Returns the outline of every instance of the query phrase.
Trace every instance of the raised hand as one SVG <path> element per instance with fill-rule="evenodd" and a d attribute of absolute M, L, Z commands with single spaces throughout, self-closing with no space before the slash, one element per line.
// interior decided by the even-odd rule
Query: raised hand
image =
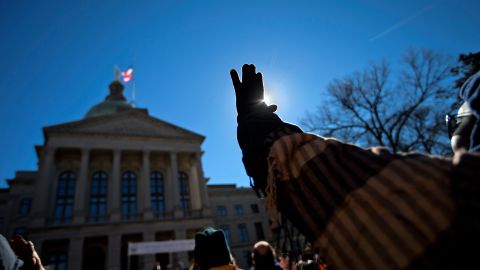
<path fill-rule="evenodd" d="M 257 73 L 253 64 L 245 64 L 242 68 L 242 81 L 240 81 L 238 74 L 234 69 L 230 71 L 231 76 L 236 95 L 236 105 L 238 114 L 237 121 L 238 125 L 237 130 L 237 139 L 243 155 L 242 160 L 244 164 L 247 174 L 253 178 L 251 185 L 257 192 L 260 196 L 259 190 L 265 193 L 267 173 L 267 162 L 266 157 L 270 146 L 265 144 L 265 138 L 270 132 L 283 126 L 284 124 L 278 116 L 274 112 L 278 106 L 274 105 L 267 106 L 264 100 L 264 93 L 263 78 L 261 73 Z"/>
<path fill-rule="evenodd" d="M 29 270 L 43 270 L 45 269 L 42 264 L 39 256 L 35 250 L 33 243 L 31 241 L 27 241 L 20 236 L 16 235 L 10 242 L 11 247 L 17 256 L 21 258 L 24 262 L 22 269 Z"/>
<path fill-rule="evenodd" d="M 242 68 L 242 81 L 240 81 L 239 76 L 236 70 L 232 69 L 230 73 L 235 91 L 236 95 L 236 103 L 237 111 L 239 116 L 253 112 L 265 110 L 272 112 L 276 110 L 277 106 L 275 105 L 267 106 L 264 101 L 264 93 L 263 78 L 260 72 L 257 73 L 253 64 L 245 64 Z"/>

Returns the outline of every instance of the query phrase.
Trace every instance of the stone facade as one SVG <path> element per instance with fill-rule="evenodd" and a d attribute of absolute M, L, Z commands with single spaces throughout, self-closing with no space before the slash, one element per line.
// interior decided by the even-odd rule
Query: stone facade
<path fill-rule="evenodd" d="M 212 185 L 208 187 L 211 210 L 215 216 L 214 221 L 216 227 L 224 230 L 231 244 L 233 254 L 238 264 L 247 270 L 251 263 L 251 250 L 255 242 L 262 240 L 267 240 L 272 243 L 273 237 L 270 228 L 269 219 L 262 201 L 258 199 L 254 191 L 250 188 L 236 188 L 235 185 Z"/>
<path fill-rule="evenodd" d="M 208 226 L 217 226 L 228 229 L 231 240 L 232 249 L 240 266 L 247 267 L 246 254 L 257 240 L 271 238 L 265 213 L 252 190 L 228 185 L 208 186 L 203 173 L 201 145 L 205 137 L 150 116 L 146 109 L 132 109 L 90 117 L 77 121 L 43 128 L 45 140 L 43 145 L 36 146 L 38 165 L 38 171 L 18 171 L 13 179 L 8 180 L 9 188 L 0 191 L 0 232 L 8 237 L 18 233 L 33 241 L 45 264 L 50 264 L 58 269 L 97 269 L 126 270 L 129 262 L 131 269 L 151 269 L 156 260 L 165 268 L 177 263 L 187 268 L 192 253 L 164 254 L 126 257 L 127 242 L 156 241 L 193 238 L 196 231 Z M 227 209 L 226 216 L 221 211 L 221 206 Z"/>

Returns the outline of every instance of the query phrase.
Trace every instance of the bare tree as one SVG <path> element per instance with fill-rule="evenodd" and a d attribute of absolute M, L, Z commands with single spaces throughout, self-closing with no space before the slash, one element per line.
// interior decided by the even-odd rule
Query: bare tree
<path fill-rule="evenodd" d="M 327 137 L 331 136 L 363 146 L 372 146 L 376 145 L 385 146 L 396 152 L 418 151 L 433 154 L 444 154 L 450 151 L 449 142 L 444 126 L 444 117 L 455 100 L 457 92 L 452 88 L 452 78 L 449 73 L 453 65 L 450 58 L 426 49 L 422 50 L 409 49 L 405 54 L 399 67 L 393 73 L 389 64 L 385 61 L 373 65 L 360 72 L 354 73 L 341 79 L 335 79 L 328 86 L 324 103 L 318 107 L 316 113 L 307 112 L 302 124 L 306 129 Z"/>

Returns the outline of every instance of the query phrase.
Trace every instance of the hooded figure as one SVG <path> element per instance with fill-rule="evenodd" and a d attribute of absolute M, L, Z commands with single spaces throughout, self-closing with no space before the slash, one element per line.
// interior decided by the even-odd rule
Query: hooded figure
<path fill-rule="evenodd" d="M 452 138 L 452 146 L 455 152 L 454 143 L 454 139 L 455 135 L 460 135 L 460 141 L 465 142 L 464 149 L 473 152 L 480 152 L 480 71 L 479 71 L 468 79 L 463 85 L 460 90 L 459 95 L 465 102 L 460 108 L 457 116 L 461 116 L 463 119 L 459 124 L 457 129 L 456 129 Z"/>

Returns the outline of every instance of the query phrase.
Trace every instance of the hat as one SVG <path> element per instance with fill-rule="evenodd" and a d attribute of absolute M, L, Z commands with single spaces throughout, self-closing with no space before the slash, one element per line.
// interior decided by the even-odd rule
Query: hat
<path fill-rule="evenodd" d="M 202 270 L 206 270 L 211 268 L 229 264 L 231 261 L 231 255 L 229 246 L 226 240 L 224 232 L 221 230 L 215 229 L 211 227 L 208 227 L 202 231 L 197 233 L 195 237 L 194 259 L 197 264 Z"/>

